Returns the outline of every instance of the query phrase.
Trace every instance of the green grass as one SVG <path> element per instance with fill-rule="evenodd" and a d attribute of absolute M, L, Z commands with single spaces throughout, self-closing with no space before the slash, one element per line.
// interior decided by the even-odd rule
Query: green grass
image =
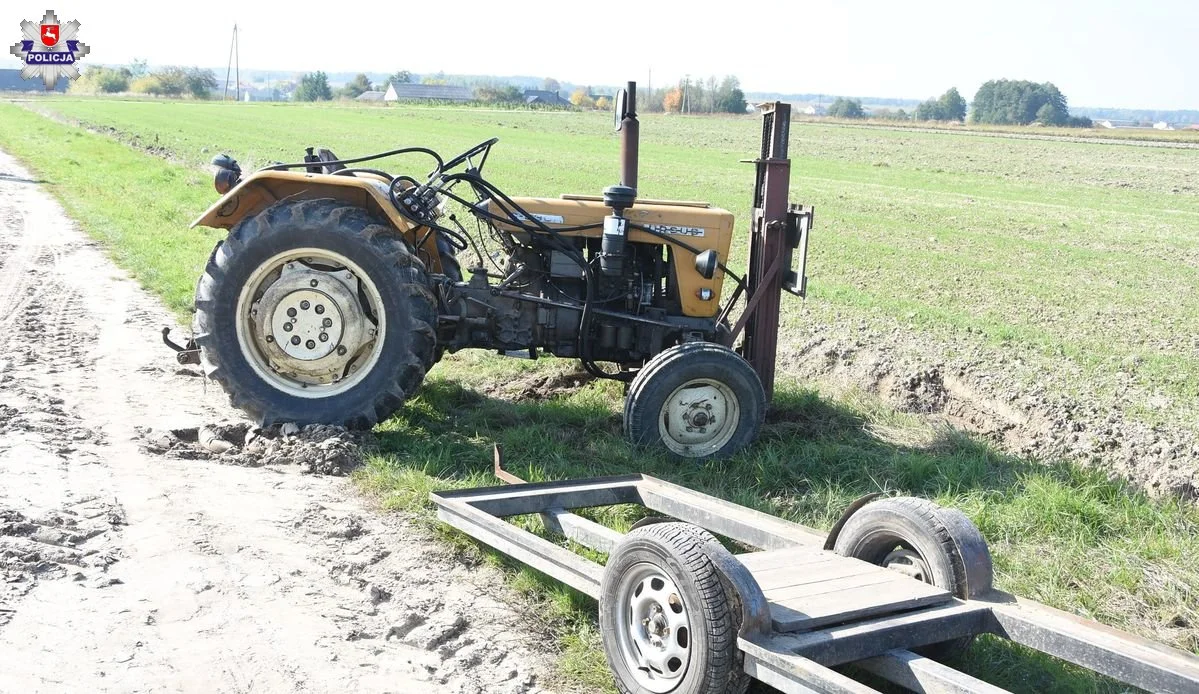
<path fill-rule="evenodd" d="M 1136 374 L 1140 387 L 1173 394 L 1181 417 L 1193 406 L 1199 355 L 1187 341 L 1195 314 L 1199 167 L 1190 151 L 803 125 L 793 130 L 794 198 L 818 205 L 818 224 L 811 261 L 813 295 L 801 310 L 790 308 L 785 321 L 901 321 L 919 332 L 951 341 L 978 339 L 1042 366 L 1050 383 L 1057 371 L 1098 381 L 1129 352 L 1143 356 Z M 520 395 L 577 379 L 569 362 L 520 362 L 464 352 L 434 369 L 420 395 L 377 431 L 380 449 L 359 479 L 387 505 L 415 513 L 437 529 L 426 499 L 432 489 L 489 484 L 490 445 L 503 443 L 511 470 L 532 481 L 640 471 L 816 527 L 828 528 L 851 499 L 875 490 L 924 496 L 959 507 L 976 522 L 993 547 L 999 587 L 1199 653 L 1199 510 L 1183 503 L 1155 502 L 1090 470 L 1005 455 L 982 442 L 897 412 L 854 390 L 831 398 L 784 377 L 761 441 L 732 460 L 698 468 L 629 449 L 620 436 L 618 384 L 591 381 L 541 400 Z M 489 164 L 500 187 L 529 194 L 597 191 L 615 178 L 615 141 L 601 116 L 577 114 L 53 100 L 34 106 L 116 132 L 91 134 L 12 105 L 0 104 L 0 147 L 23 158 L 115 259 L 181 313 L 186 311 L 194 281 L 218 234 L 184 228 L 214 197 L 202 164 L 217 151 L 228 151 L 251 167 L 274 159 L 295 160 L 305 145 L 326 145 L 346 156 L 409 143 L 456 151 L 496 133 L 503 139 Z M 642 188 L 652 197 L 704 198 L 740 213 L 747 205 L 751 169 L 734 161 L 755 151 L 758 124 L 752 119 L 650 118 L 643 125 Z M 510 571 L 514 587 L 531 595 L 560 628 L 563 672 L 588 687 L 608 687 L 590 601 L 487 553 L 478 554 Z M 977 646 L 961 666 L 1002 686 L 1027 691 L 1120 691 L 1112 683 L 990 640 Z M 637 518 L 637 510 L 620 506 L 592 516 L 622 530 Z M 439 535 L 475 553 L 460 537 L 439 528 Z M 169 161 L 128 146 L 157 148 Z"/>
<path fill-rule="evenodd" d="M 1040 383 L 1147 423 L 1191 427 L 1199 416 L 1199 353 L 1192 335 L 1199 309 L 1199 158 L 1189 149 L 1082 142 L 1047 141 L 798 123 L 792 128 L 793 199 L 815 205 L 818 217 L 810 259 L 811 297 L 802 312 L 789 302 L 783 323 L 793 337 L 809 326 L 859 319 L 886 332 L 908 325 L 949 348 L 977 345 L 1028 366 L 1015 374 L 1027 384 Z M 326 145 L 345 157 L 413 143 L 455 152 L 495 134 L 502 138 L 488 165 L 490 174 L 504 190 L 536 195 L 598 191 L 616 178 L 616 138 L 603 114 L 319 106 L 53 99 L 37 101 L 36 108 L 113 133 L 125 142 L 166 154 L 182 165 L 200 170 L 216 151 L 232 152 L 247 168 L 278 160 L 297 161 L 306 145 Z M 756 152 L 759 126 L 755 117 L 719 118 L 647 116 L 642 125 L 641 190 L 650 197 L 706 200 L 736 212 L 743 231 L 751 170 L 737 161 Z M 394 171 L 427 172 L 428 161 L 410 158 L 387 165 Z M 745 262 L 736 243 L 733 264 Z"/>

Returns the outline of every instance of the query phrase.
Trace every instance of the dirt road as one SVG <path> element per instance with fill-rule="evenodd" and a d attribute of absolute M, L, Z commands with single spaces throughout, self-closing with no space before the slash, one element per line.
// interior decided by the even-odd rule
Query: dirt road
<path fill-rule="evenodd" d="M 539 692 L 554 663 L 524 625 L 528 618 L 502 601 L 482 596 L 503 592 L 495 572 L 464 567 L 425 534 L 397 518 L 372 512 L 340 478 L 304 474 L 294 465 L 247 468 L 151 455 L 139 448 L 146 429 L 165 430 L 236 418 L 217 387 L 206 388 L 196 372 L 178 368 L 156 338 L 172 317 L 113 265 L 12 158 L 0 152 L 0 661 L 0 691 L 235 692 Z"/>

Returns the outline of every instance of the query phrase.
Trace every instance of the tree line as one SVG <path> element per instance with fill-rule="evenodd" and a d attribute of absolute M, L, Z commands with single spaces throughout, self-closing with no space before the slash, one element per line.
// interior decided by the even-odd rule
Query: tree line
<path fill-rule="evenodd" d="M 209 99 L 219 83 L 211 70 L 171 66 L 149 72 L 145 61 L 135 61 L 131 65 L 118 68 L 91 65 L 86 68 L 80 78 L 71 84 L 70 90 L 75 93 L 103 94 L 108 93 L 136 93 L 157 96 L 179 97 L 186 96 L 201 99 Z"/>
<path fill-rule="evenodd" d="M 956 88 L 951 88 L 938 98 L 930 99 L 920 103 L 911 115 L 902 110 L 880 109 L 869 115 L 884 119 L 961 122 L 968 118 L 973 123 L 1000 125 L 1028 125 L 1035 122 L 1047 126 L 1078 127 L 1092 127 L 1091 118 L 1070 116 L 1065 95 L 1052 83 L 1035 83 L 1027 81 L 993 80 L 985 83 L 980 87 L 969 107 Z M 867 117 L 861 100 L 839 97 L 829 106 L 828 116 L 853 119 Z"/>

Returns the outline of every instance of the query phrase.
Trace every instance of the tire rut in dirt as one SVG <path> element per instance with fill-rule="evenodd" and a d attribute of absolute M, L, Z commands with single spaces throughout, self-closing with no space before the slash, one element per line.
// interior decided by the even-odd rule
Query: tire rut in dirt
<path fill-rule="evenodd" d="M 391 227 L 361 209 L 332 200 L 283 201 L 239 223 L 214 250 L 197 288 L 194 330 L 207 374 L 225 387 L 233 404 L 262 423 L 335 424 L 364 429 L 389 416 L 416 392 L 434 358 L 436 312 L 425 268 Z M 361 266 L 377 287 L 386 313 L 386 327 L 378 360 L 354 387 L 324 398 L 301 398 L 276 389 L 255 372 L 240 347 L 236 327 L 236 307 L 242 287 L 259 265 L 281 252 L 304 247 L 329 248 Z"/>

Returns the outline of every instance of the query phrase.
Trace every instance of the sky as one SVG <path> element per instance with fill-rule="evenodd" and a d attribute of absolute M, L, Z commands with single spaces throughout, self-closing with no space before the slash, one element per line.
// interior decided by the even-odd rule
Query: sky
<path fill-rule="evenodd" d="M 734 74 L 748 92 L 808 93 L 924 99 L 954 86 L 969 100 L 983 81 L 1001 78 L 1054 82 L 1075 106 L 1199 110 L 1199 0 L 1109 0 L 901 1 L 779 2 L 768 0 L 593 2 L 534 0 L 363 3 L 298 0 L 283 2 L 103 0 L 52 3 L 61 21 L 80 20 L 80 38 L 93 49 L 85 61 L 117 65 L 142 57 L 154 65 L 222 67 L 227 63 L 232 25 L 239 25 L 241 67 L 290 73 L 307 70 L 478 74 L 542 76 L 578 84 L 615 85 L 631 80 L 661 86 L 684 77 Z M 45 8 L 24 1 L 3 3 L 0 24 L 16 42 L 21 19 L 39 21 Z"/>

